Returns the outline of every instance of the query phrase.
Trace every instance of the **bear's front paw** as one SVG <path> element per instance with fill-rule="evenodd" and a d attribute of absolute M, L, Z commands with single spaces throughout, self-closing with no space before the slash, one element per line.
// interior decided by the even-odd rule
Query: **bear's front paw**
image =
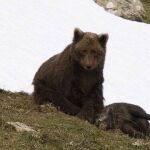
<path fill-rule="evenodd" d="M 87 115 L 87 114 L 81 112 L 76 115 L 76 116 L 81 119 L 84 120 L 85 120 L 91 123 L 92 125 L 94 122 L 94 121 L 93 117 Z"/>

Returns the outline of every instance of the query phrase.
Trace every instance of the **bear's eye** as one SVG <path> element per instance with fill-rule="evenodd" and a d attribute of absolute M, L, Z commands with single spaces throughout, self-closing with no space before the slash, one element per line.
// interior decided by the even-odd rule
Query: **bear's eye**
<path fill-rule="evenodd" d="M 96 50 L 92 50 L 91 53 L 94 54 L 98 54 L 98 51 Z"/>
<path fill-rule="evenodd" d="M 87 53 L 87 50 L 85 49 L 81 51 L 84 53 Z"/>

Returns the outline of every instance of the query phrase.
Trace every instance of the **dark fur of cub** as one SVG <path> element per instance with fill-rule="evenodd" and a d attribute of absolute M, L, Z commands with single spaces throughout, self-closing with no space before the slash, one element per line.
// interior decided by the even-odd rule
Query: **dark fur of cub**
<path fill-rule="evenodd" d="M 98 118 L 96 122 L 96 125 L 100 128 L 105 130 L 114 129 L 119 129 L 125 133 L 132 137 L 139 138 L 143 138 L 150 135 L 150 126 L 148 120 L 150 120 L 150 115 L 145 112 L 142 108 L 136 105 L 125 103 L 115 103 L 110 105 L 109 105 L 104 108 Z"/>

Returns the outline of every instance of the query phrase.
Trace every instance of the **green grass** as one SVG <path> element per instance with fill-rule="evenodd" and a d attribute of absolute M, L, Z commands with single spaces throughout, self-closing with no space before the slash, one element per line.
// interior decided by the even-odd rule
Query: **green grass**
<path fill-rule="evenodd" d="M 147 138 L 147 140 L 141 140 L 143 144 L 139 147 L 132 145 L 138 139 L 130 138 L 126 135 L 125 135 L 118 131 L 108 131 L 110 132 L 103 131 L 88 123 L 75 117 L 70 116 L 58 111 L 54 107 L 48 106 L 44 107 L 40 113 L 36 106 L 32 102 L 32 97 L 24 93 L 15 93 L 0 91 L 0 111 L 1 115 L 0 124 L 1 128 L 0 129 L 0 149 L 5 150 L 138 150 L 136 149 L 143 150 L 150 150 L 150 143 Z M 17 132 L 13 129 L 5 125 L 7 121 L 18 121 L 30 126 L 34 128 L 38 133 L 38 134 L 29 133 L 25 132 Z"/>
<path fill-rule="evenodd" d="M 146 24 L 147 23 L 150 23 L 150 0 L 141 0 L 141 1 L 143 4 L 144 8 L 146 12 L 146 16 L 147 16 L 145 19 Z"/>

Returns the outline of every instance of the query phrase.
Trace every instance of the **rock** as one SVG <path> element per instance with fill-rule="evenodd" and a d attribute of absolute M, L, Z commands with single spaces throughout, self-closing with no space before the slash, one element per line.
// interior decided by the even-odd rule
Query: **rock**
<path fill-rule="evenodd" d="M 94 0 L 96 3 L 105 8 L 105 10 L 116 15 L 130 20 L 143 22 L 145 17 L 146 17 L 144 8 L 140 0 Z"/>
<path fill-rule="evenodd" d="M 143 145 L 143 142 L 140 140 L 138 140 L 133 143 L 131 144 L 138 147 Z"/>
<path fill-rule="evenodd" d="M 17 131 L 18 132 L 25 132 L 23 131 L 35 133 L 37 132 L 31 127 L 30 127 L 23 123 L 17 122 L 6 122 L 6 127 L 10 127 Z"/>
<path fill-rule="evenodd" d="M 138 147 L 144 146 L 148 146 L 149 147 L 150 146 L 150 142 L 149 139 L 145 140 L 140 139 L 136 140 L 133 144 L 132 142 L 132 145 Z"/>
<path fill-rule="evenodd" d="M 48 104 L 40 105 L 38 109 L 39 109 L 40 112 L 48 113 L 57 112 L 59 111 L 55 108 L 57 107 L 55 107 L 51 104 L 50 103 Z"/>

